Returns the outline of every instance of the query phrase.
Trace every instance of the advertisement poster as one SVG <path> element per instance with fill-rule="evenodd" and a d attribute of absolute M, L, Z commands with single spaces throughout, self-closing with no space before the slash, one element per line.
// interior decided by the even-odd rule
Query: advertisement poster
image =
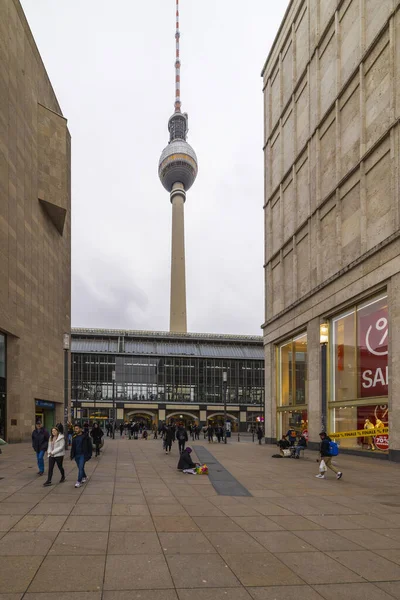
<path fill-rule="evenodd" d="M 358 311 L 358 325 L 359 367 L 359 380 L 360 398 L 366 398 L 380 396 L 387 396 L 388 392 L 388 318 L 387 299 L 385 298 Z"/>

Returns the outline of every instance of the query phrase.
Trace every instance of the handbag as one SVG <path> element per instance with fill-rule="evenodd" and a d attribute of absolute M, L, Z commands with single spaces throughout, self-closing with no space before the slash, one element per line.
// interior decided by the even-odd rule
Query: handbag
<path fill-rule="evenodd" d="M 285 448 L 287 449 L 283 449 L 283 456 L 285 457 L 289 457 L 291 456 L 291 452 L 289 448 Z"/>

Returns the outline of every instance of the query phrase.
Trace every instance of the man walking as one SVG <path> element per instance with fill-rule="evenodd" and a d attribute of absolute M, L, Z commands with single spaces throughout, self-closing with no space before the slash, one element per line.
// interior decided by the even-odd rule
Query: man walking
<path fill-rule="evenodd" d="M 92 458 L 92 443 L 88 433 L 84 433 L 79 424 L 74 426 L 75 435 L 72 440 L 71 455 L 70 453 L 71 460 L 75 459 L 78 469 L 78 478 L 74 488 L 79 488 L 81 484 L 86 482 L 87 478 L 84 468 L 86 462 Z"/>
<path fill-rule="evenodd" d="M 336 467 L 332 465 L 332 455 L 330 445 L 331 440 L 329 436 L 324 431 L 319 434 L 321 439 L 320 450 L 321 460 L 324 460 L 326 467 L 332 470 L 336 474 L 336 478 L 339 479 L 342 477 L 342 473 Z M 316 477 L 321 479 L 325 479 L 325 474 L 321 471 Z"/>
<path fill-rule="evenodd" d="M 37 421 L 34 431 L 32 433 L 32 447 L 36 453 L 38 469 L 38 475 L 41 476 L 44 474 L 44 456 L 47 449 L 48 448 L 49 434 L 46 429 L 43 428 L 41 421 Z"/>
<path fill-rule="evenodd" d="M 183 425 L 179 425 L 179 426 L 176 433 L 176 437 L 178 441 L 179 445 L 179 452 L 180 454 L 184 451 L 186 442 L 188 441 L 188 435 L 186 430 Z"/>

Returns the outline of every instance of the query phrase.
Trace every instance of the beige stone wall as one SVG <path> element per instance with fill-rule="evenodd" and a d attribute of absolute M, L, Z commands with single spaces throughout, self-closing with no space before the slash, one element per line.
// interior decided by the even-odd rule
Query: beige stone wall
<path fill-rule="evenodd" d="M 62 335 L 70 330 L 70 138 L 66 123 L 54 93 L 18 0 L 0 0 L 0 329 L 7 333 L 7 424 L 8 436 L 11 441 L 26 439 L 31 434 L 35 413 L 35 399 L 57 402 L 57 420 L 63 418 L 63 358 Z"/>
<path fill-rule="evenodd" d="M 397 0 L 383 0 L 378 3 L 361 0 L 331 1 L 301 0 L 293 2 L 264 71 L 265 117 L 265 223 L 266 236 L 265 267 L 272 287 L 267 291 L 266 322 L 360 257 L 364 252 L 375 247 L 393 234 L 399 227 L 398 202 L 398 155 L 399 134 L 397 122 L 400 115 L 400 57 L 399 53 L 400 19 Z"/>
<path fill-rule="evenodd" d="M 314 358 L 309 379 L 309 399 L 313 422 L 310 421 L 310 434 L 318 429 L 320 398 L 320 383 L 315 365 L 319 350 L 315 323 L 330 317 L 351 303 L 366 297 L 377 290 L 388 289 L 390 301 L 391 278 L 397 278 L 400 270 L 399 174 L 400 114 L 400 0 L 294 0 L 290 4 L 285 18 L 263 70 L 265 122 L 265 265 L 266 297 L 264 334 L 267 361 L 266 378 L 272 381 L 267 410 L 275 420 L 276 392 L 274 347 L 277 342 L 298 332 L 307 330 L 309 334 L 309 351 Z M 393 381 L 395 376 L 390 364 L 389 371 Z M 398 355 L 400 346 L 391 350 Z"/>

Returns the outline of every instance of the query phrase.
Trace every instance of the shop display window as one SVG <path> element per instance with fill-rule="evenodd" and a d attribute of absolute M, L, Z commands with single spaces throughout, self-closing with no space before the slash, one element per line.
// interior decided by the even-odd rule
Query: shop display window
<path fill-rule="evenodd" d="M 290 429 L 295 429 L 297 436 L 303 435 L 308 441 L 308 417 L 307 410 L 289 410 L 287 411 L 279 412 L 279 437 L 287 434 Z"/>
<path fill-rule="evenodd" d="M 307 404 L 307 334 L 302 334 L 279 347 L 279 390 L 278 397 L 280 406 L 297 406 Z"/>
<path fill-rule="evenodd" d="M 389 447 L 389 435 L 383 429 L 388 427 L 388 408 L 387 404 L 378 405 L 358 405 L 334 408 L 332 411 L 333 421 L 333 426 L 335 433 L 344 432 L 361 431 L 365 431 L 365 435 L 363 435 L 346 438 L 338 438 L 341 447 L 347 449 L 376 451 L 388 453 Z M 376 431 L 376 435 L 371 436 L 367 434 L 370 429 Z M 382 429 L 382 433 L 378 432 Z"/>

